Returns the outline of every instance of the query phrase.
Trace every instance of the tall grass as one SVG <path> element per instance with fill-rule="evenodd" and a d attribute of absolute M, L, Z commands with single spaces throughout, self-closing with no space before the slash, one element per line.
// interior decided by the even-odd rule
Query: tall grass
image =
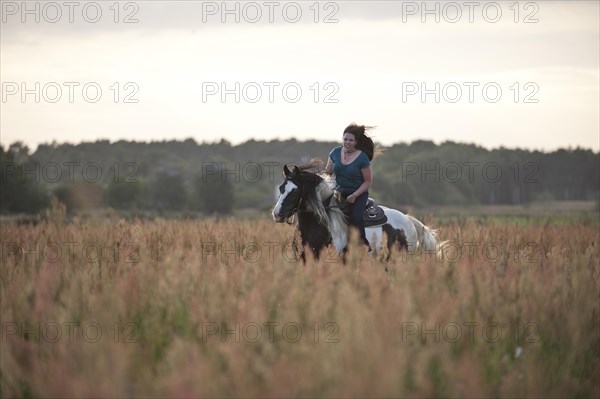
<path fill-rule="evenodd" d="M 328 252 L 319 263 L 310 258 L 305 266 L 296 259 L 289 243 L 294 229 L 267 221 L 110 221 L 85 224 L 75 220 L 65 225 L 60 209 L 35 226 L 2 225 L 2 261 L 0 269 L 2 339 L 0 363 L 0 388 L 3 397 L 264 397 L 356 397 L 361 396 L 392 397 L 598 397 L 600 376 L 600 238 L 597 224 L 568 225 L 464 222 L 445 225 L 441 237 L 450 241 L 443 259 L 427 253 L 408 255 L 397 252 L 388 264 L 363 252 L 361 245 L 351 248 L 346 264 Z"/>

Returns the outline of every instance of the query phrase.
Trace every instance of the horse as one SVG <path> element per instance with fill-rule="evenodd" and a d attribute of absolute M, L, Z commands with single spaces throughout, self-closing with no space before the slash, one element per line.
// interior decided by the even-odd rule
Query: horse
<path fill-rule="evenodd" d="M 335 192 L 336 182 L 331 176 L 311 172 L 316 163 L 312 162 L 299 167 L 294 165 L 292 172 L 285 164 L 283 170 L 284 181 L 279 188 L 280 195 L 272 211 L 272 216 L 275 222 L 292 224 L 291 220 L 297 214 L 297 225 L 302 241 L 301 259 L 306 262 L 304 248 L 308 246 L 317 260 L 325 247 L 332 243 L 337 255 L 344 255 L 347 250 L 349 235 L 349 221 L 343 210 L 342 199 Z M 383 242 L 383 233 L 387 233 L 388 261 L 393 247 L 412 253 L 418 249 L 435 252 L 438 248 L 437 231 L 426 226 L 415 218 L 394 209 L 379 205 L 388 220 L 383 224 L 364 228 L 372 251 L 377 252 L 381 250 Z"/>

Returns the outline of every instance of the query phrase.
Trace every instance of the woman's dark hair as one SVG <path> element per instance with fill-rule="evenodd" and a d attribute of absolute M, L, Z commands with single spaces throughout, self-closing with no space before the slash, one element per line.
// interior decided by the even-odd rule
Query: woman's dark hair
<path fill-rule="evenodd" d="M 366 153 L 370 161 L 371 160 L 382 153 L 379 146 L 375 147 L 373 141 L 365 132 L 376 128 L 372 126 L 359 125 L 352 123 L 346 127 L 343 134 L 349 133 L 353 135 L 357 143 L 356 148 Z"/>

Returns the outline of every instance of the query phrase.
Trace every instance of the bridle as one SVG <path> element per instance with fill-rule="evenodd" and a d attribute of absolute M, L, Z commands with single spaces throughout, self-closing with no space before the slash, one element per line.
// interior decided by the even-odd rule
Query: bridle
<path fill-rule="evenodd" d="M 285 220 L 286 223 L 290 225 L 294 224 L 295 215 L 298 213 L 306 212 L 308 213 L 313 211 L 305 209 L 299 209 L 301 204 L 304 199 L 303 193 L 304 195 L 304 184 L 297 184 L 300 189 L 300 199 L 297 206 L 293 208 L 290 215 Z M 329 203 L 335 194 L 335 189 L 334 192 L 329 196 L 322 202 L 325 209 L 328 210 L 338 208 L 343 210 L 342 206 L 338 204 L 330 205 L 324 205 Z"/>
<path fill-rule="evenodd" d="M 297 184 L 298 187 L 299 185 L 300 191 L 300 199 L 296 207 L 292 208 L 291 214 L 285 220 L 286 223 L 290 225 L 294 224 L 295 215 L 300 211 L 298 209 L 301 204 L 303 199 L 303 191 L 304 185 L 302 184 Z M 292 180 L 286 179 L 286 181 L 290 181 Z"/>

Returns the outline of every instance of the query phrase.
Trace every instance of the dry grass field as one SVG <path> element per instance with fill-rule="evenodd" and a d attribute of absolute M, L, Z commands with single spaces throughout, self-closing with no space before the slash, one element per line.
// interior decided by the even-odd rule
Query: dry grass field
<path fill-rule="evenodd" d="M 0 270 L 2 340 L 0 363 L 1 397 L 511 397 L 600 397 L 600 240 L 597 213 L 587 224 L 578 220 L 557 224 L 542 220 L 526 222 L 466 220 L 440 223 L 442 240 L 450 240 L 442 258 L 434 254 L 396 254 L 389 264 L 353 248 L 345 265 L 330 252 L 319 263 L 310 259 L 305 266 L 297 260 L 290 244 L 294 228 L 267 220 L 117 220 L 64 222 L 64 213 L 56 207 L 45 221 L 32 225 L 5 224 L 1 227 L 2 259 Z"/>

